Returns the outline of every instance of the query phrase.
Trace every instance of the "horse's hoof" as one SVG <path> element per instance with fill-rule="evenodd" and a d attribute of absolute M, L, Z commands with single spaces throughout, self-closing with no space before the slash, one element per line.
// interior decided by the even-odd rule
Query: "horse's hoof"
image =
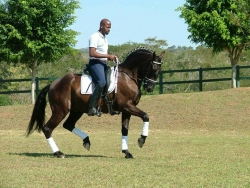
<path fill-rule="evenodd" d="M 125 158 L 129 159 L 133 159 L 133 157 L 131 153 L 127 150 L 122 150 L 122 154 L 123 152 L 125 154 Z"/>
<path fill-rule="evenodd" d="M 90 149 L 90 143 L 83 143 L 83 147 L 89 151 Z"/>
<path fill-rule="evenodd" d="M 58 158 L 66 158 L 66 156 L 64 155 L 65 154 L 60 151 L 58 151 L 54 153 L 54 156 Z"/>
<path fill-rule="evenodd" d="M 89 151 L 90 149 L 90 143 L 89 136 L 87 136 L 83 141 L 83 147 Z"/>
<path fill-rule="evenodd" d="M 133 159 L 133 157 L 131 153 L 126 153 L 125 158 L 128 159 Z"/>
<path fill-rule="evenodd" d="M 142 148 L 145 142 L 145 138 L 142 137 L 138 139 L 138 144 L 140 148 Z"/>

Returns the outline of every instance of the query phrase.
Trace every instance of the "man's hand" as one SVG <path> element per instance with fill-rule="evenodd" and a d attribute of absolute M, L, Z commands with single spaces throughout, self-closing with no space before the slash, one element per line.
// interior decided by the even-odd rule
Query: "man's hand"
<path fill-rule="evenodd" d="M 114 55 L 108 55 L 108 60 L 111 60 L 112 61 L 116 59 L 117 57 Z"/>

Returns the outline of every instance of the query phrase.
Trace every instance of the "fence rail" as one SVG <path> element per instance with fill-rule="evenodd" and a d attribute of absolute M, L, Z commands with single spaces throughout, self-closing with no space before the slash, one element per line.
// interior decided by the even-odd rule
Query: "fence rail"
<path fill-rule="evenodd" d="M 52 81 L 56 79 L 57 78 L 40 78 L 36 77 L 35 80 L 36 85 L 36 89 L 35 90 L 37 96 L 40 90 L 39 87 L 40 86 L 40 82 L 43 81 L 47 80 L 48 81 Z M 21 82 L 31 82 L 31 78 L 29 79 L 14 79 L 0 80 L 0 84 L 3 83 Z M 8 90 L 9 91 L 0 91 L 0 94 L 7 94 L 22 93 L 31 93 L 31 90 L 16 90 L 12 91 Z"/>
<path fill-rule="evenodd" d="M 218 68 L 205 68 L 191 69 L 179 70 L 175 70 L 161 71 L 160 75 L 159 76 L 159 82 L 156 84 L 159 85 L 159 94 L 163 94 L 163 86 L 167 84 L 169 85 L 174 84 L 195 83 L 198 83 L 199 85 L 199 91 L 203 91 L 203 83 L 210 82 L 230 81 L 231 81 L 232 78 L 231 77 L 225 78 L 207 79 L 203 79 L 203 72 L 217 70 L 230 70 L 233 68 L 231 67 L 220 67 Z M 183 73 L 185 72 L 198 72 L 198 78 L 194 80 L 173 81 L 166 81 L 168 82 L 163 81 L 164 75 L 164 74 Z M 236 77 L 237 87 L 240 87 L 240 80 L 250 80 L 250 77 L 241 77 L 240 74 L 240 70 L 245 69 L 250 69 L 250 66 L 238 66 L 240 65 L 236 66 Z"/>
<path fill-rule="evenodd" d="M 203 83 L 210 82 L 231 81 L 231 77 L 227 78 L 206 79 L 203 79 L 203 73 L 207 71 L 220 70 L 230 70 L 233 68 L 231 67 L 220 67 L 218 68 L 203 68 L 193 69 L 177 70 L 173 70 L 161 71 L 160 75 L 159 76 L 159 82 L 156 84 L 159 85 L 159 94 L 162 94 L 164 85 L 169 84 L 167 85 L 175 84 L 194 83 L 198 83 L 199 85 L 199 91 L 203 91 Z M 198 76 L 197 79 L 193 80 L 169 81 L 163 81 L 164 79 L 164 74 L 182 73 L 186 73 L 184 72 L 198 72 Z M 237 87 L 240 87 L 240 81 L 243 80 L 250 80 L 250 75 L 249 77 L 245 76 L 240 76 L 240 71 L 243 69 L 250 69 L 250 66 L 236 66 L 236 77 Z M 36 83 L 36 87 L 35 91 L 37 96 L 40 90 L 39 85 L 40 87 L 40 82 L 43 81 L 47 80 L 48 81 L 52 81 L 56 79 L 57 78 L 40 78 L 36 77 L 35 81 Z M 31 82 L 31 78 L 29 79 L 16 79 L 0 80 L 0 85 L 1 83 L 16 82 Z M 31 93 L 31 90 L 19 90 L 11 91 L 7 90 L 9 91 L 0 91 L 0 94 L 4 94 L 23 93 Z"/>

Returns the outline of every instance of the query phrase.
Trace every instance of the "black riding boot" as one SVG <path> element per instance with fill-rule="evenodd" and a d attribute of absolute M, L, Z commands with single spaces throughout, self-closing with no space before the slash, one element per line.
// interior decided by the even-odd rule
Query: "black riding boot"
<path fill-rule="evenodd" d="M 100 117 L 101 116 L 101 112 L 100 112 L 96 109 L 96 105 L 101 96 L 103 90 L 102 86 L 101 88 L 99 84 L 98 84 L 95 89 L 93 93 L 90 98 L 88 113 L 89 116 L 93 116 L 96 115 Z"/>

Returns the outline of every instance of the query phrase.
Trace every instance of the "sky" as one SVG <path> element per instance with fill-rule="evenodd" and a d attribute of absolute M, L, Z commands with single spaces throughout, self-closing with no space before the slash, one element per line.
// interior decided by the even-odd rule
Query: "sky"
<path fill-rule="evenodd" d="M 100 22 L 104 17 L 111 21 L 111 31 L 107 37 L 109 45 L 120 45 L 129 42 L 143 43 L 145 39 L 155 37 L 159 40 L 166 40 L 169 47 L 174 45 L 177 46 L 195 47 L 199 45 L 190 42 L 188 38 L 190 34 L 187 30 L 187 25 L 184 20 L 185 19 L 180 18 L 180 12 L 174 10 L 182 5 L 187 1 L 183 0 L 104 0 L 79 0 L 81 8 L 75 11 L 76 22 L 69 28 L 82 33 L 76 37 L 77 42 L 75 48 L 79 49 L 88 47 L 88 42 L 90 35 L 98 30 Z"/>

